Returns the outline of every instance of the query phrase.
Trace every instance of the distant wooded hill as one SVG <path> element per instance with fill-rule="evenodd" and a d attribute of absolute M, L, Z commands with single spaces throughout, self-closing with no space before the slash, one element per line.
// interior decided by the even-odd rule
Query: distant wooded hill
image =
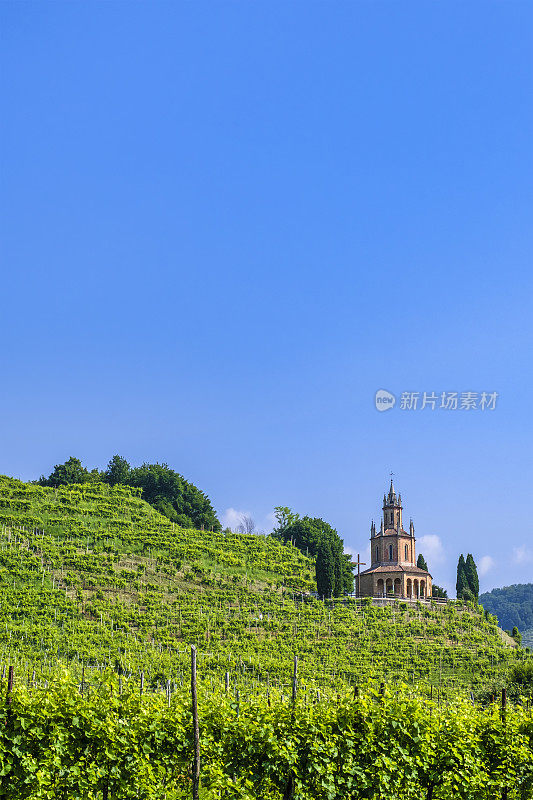
<path fill-rule="evenodd" d="M 500 627 L 509 630 L 515 626 L 521 631 L 533 628 L 533 583 L 527 584 L 518 584 L 492 590 L 493 591 L 479 595 L 479 602 L 485 609 L 498 618 Z"/>

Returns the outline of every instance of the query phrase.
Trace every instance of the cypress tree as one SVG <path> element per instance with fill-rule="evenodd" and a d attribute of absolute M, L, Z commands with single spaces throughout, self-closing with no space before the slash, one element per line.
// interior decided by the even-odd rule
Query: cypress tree
<path fill-rule="evenodd" d="M 426 562 L 422 554 L 419 554 L 417 560 L 417 567 L 418 567 L 426 571 L 428 571 L 428 567 Z"/>
<path fill-rule="evenodd" d="M 458 561 L 457 571 L 456 590 L 456 595 L 459 600 L 464 598 L 465 590 L 469 589 L 468 588 L 468 584 L 465 573 L 465 569 L 466 565 L 465 560 L 463 554 L 461 554 Z"/>
<path fill-rule="evenodd" d="M 478 600 L 479 592 L 479 580 L 476 565 L 472 555 L 473 554 L 468 553 L 465 564 L 465 575 L 467 583 L 472 595 L 473 599 Z"/>
<path fill-rule="evenodd" d="M 333 593 L 336 597 L 344 595 L 343 567 L 342 562 L 343 554 L 336 549 L 334 553 L 334 565 L 335 581 Z"/>
<path fill-rule="evenodd" d="M 341 556 L 342 573 L 343 583 L 343 593 L 352 593 L 354 590 L 355 579 L 351 564 L 352 559 L 351 555 L 342 553 Z"/>
<path fill-rule="evenodd" d="M 335 569 L 333 556 L 330 541 L 326 538 L 319 543 L 316 562 L 316 573 L 317 589 L 319 596 L 328 597 L 333 594 L 335 587 Z"/>

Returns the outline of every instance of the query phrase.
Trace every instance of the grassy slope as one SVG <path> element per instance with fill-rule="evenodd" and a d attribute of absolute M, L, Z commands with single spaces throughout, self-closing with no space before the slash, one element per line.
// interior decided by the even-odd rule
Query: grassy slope
<path fill-rule="evenodd" d="M 484 685 L 518 657 L 502 641 L 494 624 L 486 622 L 481 614 L 450 605 L 445 608 L 405 607 L 378 609 L 348 601 L 323 604 L 312 597 L 314 564 L 296 549 L 269 538 L 185 530 L 175 526 L 126 488 L 98 485 L 54 490 L 25 484 L 10 478 L 0 478 L 0 663 L 14 662 L 24 669 L 46 671 L 59 662 L 79 670 L 81 666 L 109 664 L 135 674 L 143 670 L 149 679 L 184 680 L 189 644 L 198 645 L 200 672 L 216 681 L 229 669 L 248 688 L 266 680 L 283 683 L 290 674 L 293 652 L 299 653 L 302 679 L 323 685 L 360 681 L 369 678 L 424 680 L 450 687 Z"/>

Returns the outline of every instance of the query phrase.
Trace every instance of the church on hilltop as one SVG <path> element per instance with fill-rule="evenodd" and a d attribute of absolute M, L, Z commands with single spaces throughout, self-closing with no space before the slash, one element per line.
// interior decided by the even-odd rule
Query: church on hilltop
<path fill-rule="evenodd" d="M 356 589 L 359 596 L 380 597 L 393 597 L 412 600 L 432 598 L 432 577 L 429 572 L 416 566 L 414 526 L 411 519 L 408 533 L 402 527 L 402 503 L 400 494 L 396 495 L 391 479 L 389 493 L 383 497 L 383 517 L 379 532 L 372 520 L 370 541 L 371 565 L 358 576 Z"/>

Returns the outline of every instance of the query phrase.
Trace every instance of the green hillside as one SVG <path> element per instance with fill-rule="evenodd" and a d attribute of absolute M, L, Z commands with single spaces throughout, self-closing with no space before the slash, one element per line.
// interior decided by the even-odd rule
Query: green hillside
<path fill-rule="evenodd" d="M 480 604 L 492 614 L 498 617 L 500 626 L 505 629 L 512 629 L 515 625 L 522 633 L 533 628 L 533 583 L 520 584 L 494 589 L 490 592 L 480 595 L 479 600 Z"/>
<path fill-rule="evenodd" d="M 144 674 L 149 684 L 167 679 L 182 683 L 187 669 L 190 643 L 199 647 L 199 671 L 207 680 L 222 681 L 227 670 L 246 692 L 266 683 L 281 687 L 289 678 L 294 653 L 299 654 L 301 678 L 310 684 L 338 686 L 372 680 L 427 682 L 453 693 L 459 687 L 482 688 L 500 679 L 508 665 L 525 656 L 523 651 L 513 651 L 503 642 L 493 619 L 486 620 L 481 609 L 450 604 L 443 607 L 400 604 L 379 608 L 350 598 L 322 603 L 310 593 L 315 589 L 314 562 L 292 546 L 270 537 L 182 529 L 141 500 L 135 489 L 95 483 L 49 489 L 2 476 L 0 486 L 0 663 L 15 663 L 17 673 L 44 675 L 62 663 L 78 674 L 108 666 L 128 676 Z"/>

